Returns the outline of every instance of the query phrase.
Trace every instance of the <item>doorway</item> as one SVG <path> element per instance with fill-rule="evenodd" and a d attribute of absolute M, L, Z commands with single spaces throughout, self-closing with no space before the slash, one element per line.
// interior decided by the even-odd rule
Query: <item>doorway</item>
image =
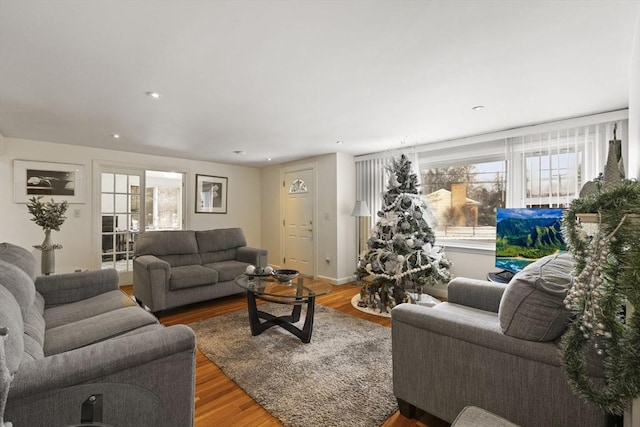
<path fill-rule="evenodd" d="M 285 172 L 284 177 L 284 187 L 285 197 L 283 221 L 284 231 L 284 268 L 297 270 L 302 274 L 308 276 L 314 276 L 315 271 L 314 240 L 314 232 L 315 228 L 314 217 L 315 185 L 313 168 L 295 171 Z"/>
<path fill-rule="evenodd" d="M 101 195 L 98 220 L 100 249 L 100 265 L 102 269 L 114 268 L 118 271 L 121 283 L 132 283 L 133 275 L 133 250 L 136 237 L 141 231 L 156 230 L 179 230 L 185 227 L 184 211 L 185 197 L 183 173 L 159 171 L 111 166 L 101 166 L 99 173 Z"/>
<path fill-rule="evenodd" d="M 100 176 L 101 195 L 100 204 L 100 239 L 101 245 L 100 260 L 102 269 L 115 268 L 123 276 L 122 280 L 127 280 L 128 276 L 132 276 L 133 246 L 135 238 L 143 226 L 140 219 L 144 217 L 144 202 L 141 190 L 144 186 L 144 171 L 132 169 L 102 170 Z"/>

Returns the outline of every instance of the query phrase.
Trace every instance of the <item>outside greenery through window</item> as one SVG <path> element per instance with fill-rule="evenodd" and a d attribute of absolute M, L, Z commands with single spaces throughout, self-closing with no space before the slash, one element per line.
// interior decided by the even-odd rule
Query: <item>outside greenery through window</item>
<path fill-rule="evenodd" d="M 421 170 L 422 192 L 423 198 L 432 211 L 437 221 L 436 234 L 437 238 L 471 240 L 481 242 L 495 242 L 495 222 L 496 208 L 505 206 L 506 161 L 491 161 L 425 169 Z"/>

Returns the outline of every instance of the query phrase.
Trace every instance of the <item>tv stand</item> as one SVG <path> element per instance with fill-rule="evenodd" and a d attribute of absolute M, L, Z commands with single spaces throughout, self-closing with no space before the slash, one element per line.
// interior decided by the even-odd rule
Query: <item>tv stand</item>
<path fill-rule="evenodd" d="M 513 272 L 506 270 L 502 270 L 502 271 L 494 273 L 495 272 L 491 272 L 487 274 L 487 280 L 492 282 L 501 283 L 509 283 L 515 274 Z"/>

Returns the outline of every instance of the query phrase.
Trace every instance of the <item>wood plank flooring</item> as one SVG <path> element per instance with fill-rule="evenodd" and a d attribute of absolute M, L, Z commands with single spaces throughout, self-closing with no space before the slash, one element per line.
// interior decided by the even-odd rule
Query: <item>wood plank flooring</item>
<path fill-rule="evenodd" d="M 195 427 L 226 426 L 259 426 L 263 427 L 282 426 L 278 419 L 272 416 L 231 380 L 201 352 L 197 349 L 196 360 L 195 421 Z M 160 322 L 165 325 L 186 324 L 240 310 L 247 310 L 246 295 L 239 294 L 203 303 L 199 303 L 161 313 Z M 352 283 L 333 287 L 332 293 L 317 298 L 318 303 L 360 318 L 390 327 L 390 319 L 361 312 L 351 305 L 351 299 L 360 289 Z M 450 424 L 419 410 L 416 419 L 408 419 L 396 412 L 384 423 L 382 427 L 448 427 Z M 126 285 L 121 288 L 129 295 L 133 294 L 132 285 Z"/>

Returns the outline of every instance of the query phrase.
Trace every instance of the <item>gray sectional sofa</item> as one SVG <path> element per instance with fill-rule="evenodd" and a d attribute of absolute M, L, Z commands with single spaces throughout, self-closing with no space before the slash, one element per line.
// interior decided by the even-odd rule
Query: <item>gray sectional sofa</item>
<path fill-rule="evenodd" d="M 267 250 L 248 247 L 243 231 L 239 228 L 229 228 L 200 231 L 149 231 L 141 233 L 137 238 L 134 247 L 134 293 L 137 300 L 154 312 L 221 297 L 242 292 L 242 289 L 234 284 L 234 278 L 245 272 L 247 266 L 252 265 L 264 267 L 267 262 Z"/>
<path fill-rule="evenodd" d="M 607 415 L 572 392 L 563 372 L 559 342 L 572 315 L 564 307 L 563 300 L 572 282 L 573 261 L 568 253 L 543 258 L 528 266 L 514 277 L 508 285 L 456 277 L 448 286 L 448 301 L 430 308 L 407 304 L 398 305 L 391 311 L 392 325 L 393 386 L 402 414 L 411 417 L 419 408 L 448 422 L 453 422 L 459 412 L 468 405 L 478 406 L 524 427 L 551 426 L 574 427 L 603 427 L 607 425 Z M 591 380 L 596 384 L 603 384 L 602 367 L 596 355 L 589 355 Z"/>
<path fill-rule="evenodd" d="M 193 425 L 195 356 L 195 337 L 193 331 L 184 325 L 163 327 L 153 315 L 138 306 L 118 288 L 118 276 L 115 269 L 36 277 L 37 265 L 35 257 L 26 249 L 7 243 L 0 243 L 0 336 L 0 361 L 0 421 L 10 422 L 15 427 L 30 426 L 64 426 L 80 424 L 82 404 L 94 396 L 102 402 L 102 422 L 114 426 L 162 426 L 169 427 Z"/>

